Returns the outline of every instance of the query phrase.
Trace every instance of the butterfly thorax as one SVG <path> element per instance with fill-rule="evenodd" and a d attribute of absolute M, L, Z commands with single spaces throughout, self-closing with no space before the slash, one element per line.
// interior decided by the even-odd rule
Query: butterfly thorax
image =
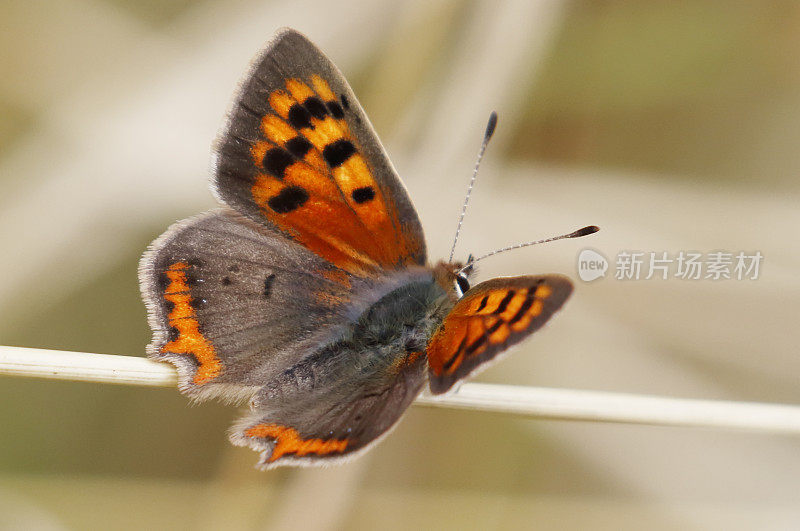
<path fill-rule="evenodd" d="M 370 305 L 338 339 L 322 347 L 285 371 L 269 384 L 271 399 L 288 399 L 317 389 L 335 387 L 343 382 L 348 386 L 357 385 L 382 389 L 402 371 L 423 372 L 425 365 L 425 351 L 429 339 L 453 307 L 455 300 L 440 284 L 432 272 L 400 285 Z M 286 389 L 291 389 L 291 397 L 286 395 Z"/>
<path fill-rule="evenodd" d="M 432 275 L 404 284 L 388 293 L 367 309 L 358 320 L 353 329 L 350 339 L 360 346 L 369 348 L 386 345 L 408 352 L 414 351 L 424 352 L 427 342 L 434 330 L 442 321 L 454 304 L 449 294 Z"/>

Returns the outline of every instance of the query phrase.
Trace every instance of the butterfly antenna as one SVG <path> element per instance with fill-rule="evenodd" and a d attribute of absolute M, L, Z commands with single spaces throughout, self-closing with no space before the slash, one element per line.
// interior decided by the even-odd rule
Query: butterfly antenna
<path fill-rule="evenodd" d="M 471 195 L 477 176 L 479 167 L 487 146 L 495 130 L 497 123 L 497 113 L 493 111 L 490 116 L 485 132 L 484 136 L 469 184 L 461 212 L 457 227 L 453 244 L 451 250 L 449 261 L 452 263 L 456 246 Z"/>
<path fill-rule="evenodd" d="M 584 227 L 571 233 L 539 240 L 521 243 L 495 250 L 477 258 L 468 261 L 457 273 L 457 274 L 473 266 L 475 263 L 491 256 L 512 250 L 553 241 L 570 238 L 576 238 L 586 236 L 594 233 L 600 230 L 599 227 L 593 225 Z"/>

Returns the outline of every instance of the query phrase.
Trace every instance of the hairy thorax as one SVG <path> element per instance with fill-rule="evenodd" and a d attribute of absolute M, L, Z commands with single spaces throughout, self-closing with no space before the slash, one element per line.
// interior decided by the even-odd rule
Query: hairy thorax
<path fill-rule="evenodd" d="M 315 389 L 336 387 L 342 385 L 351 386 L 382 387 L 403 369 L 413 365 L 420 371 L 424 369 L 425 351 L 428 340 L 453 306 L 455 300 L 432 275 L 428 274 L 398 286 L 367 307 L 340 338 L 324 346 L 284 372 L 267 386 L 274 391 L 270 398 L 289 398 L 286 394 L 286 389 L 292 389 L 290 394 L 310 392 Z"/>

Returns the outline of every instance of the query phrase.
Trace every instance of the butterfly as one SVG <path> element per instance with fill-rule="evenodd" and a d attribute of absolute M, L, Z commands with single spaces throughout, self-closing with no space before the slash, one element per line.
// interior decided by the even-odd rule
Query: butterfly
<path fill-rule="evenodd" d="M 147 350 L 149 358 L 175 364 L 181 392 L 196 400 L 215 398 L 234 403 L 249 402 L 249 412 L 230 429 L 231 442 L 261 452 L 259 467 L 334 463 L 362 453 L 389 432 L 426 384 L 438 395 L 541 327 L 569 298 L 573 284 L 564 276 L 550 275 L 497 278 L 469 287 L 470 268 L 461 263 L 429 263 L 421 224 L 405 189 L 359 103 L 341 73 L 319 49 L 297 31 L 284 28 L 270 42 L 245 77 L 217 141 L 212 188 L 222 207 L 174 224 L 147 249 L 140 262 L 140 284 L 154 336 Z"/>

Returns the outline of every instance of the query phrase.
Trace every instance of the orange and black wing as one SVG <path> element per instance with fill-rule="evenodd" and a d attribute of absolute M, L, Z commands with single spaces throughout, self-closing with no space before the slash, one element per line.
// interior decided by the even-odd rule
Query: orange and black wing
<path fill-rule="evenodd" d="M 567 278 L 555 275 L 544 275 L 493 279 L 473 287 L 457 303 L 430 339 L 427 347 L 430 387 L 432 392 L 437 394 L 446 392 L 458 381 L 541 327 L 564 303 L 572 291 L 572 284 Z"/>
<path fill-rule="evenodd" d="M 426 264 L 426 251 L 421 225 L 405 189 L 387 157 L 372 127 L 343 76 L 316 46 L 294 30 L 286 29 L 279 33 L 256 60 L 233 104 L 228 121 L 217 143 L 215 190 L 222 201 L 252 219 L 276 229 L 334 265 L 354 275 L 364 277 L 376 276 L 381 271 Z"/>

